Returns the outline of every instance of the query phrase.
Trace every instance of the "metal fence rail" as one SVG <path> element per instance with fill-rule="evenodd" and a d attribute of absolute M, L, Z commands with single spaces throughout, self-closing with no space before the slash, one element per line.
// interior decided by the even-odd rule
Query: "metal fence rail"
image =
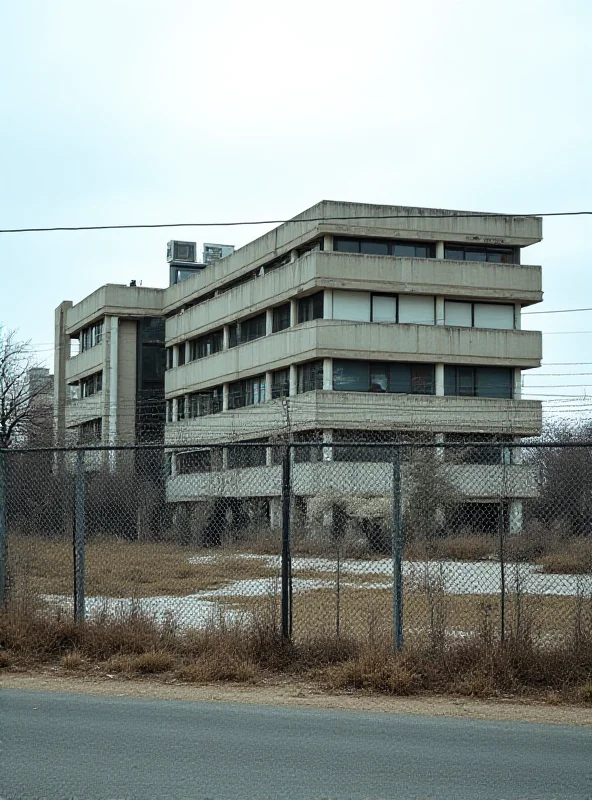
<path fill-rule="evenodd" d="M 285 636 L 301 641 L 327 635 L 368 641 L 387 640 L 398 649 L 407 642 L 425 640 L 438 644 L 478 634 L 495 640 L 529 636 L 545 643 L 592 633 L 592 447 L 591 443 L 392 441 L 368 440 L 230 443 L 18 450 L 0 451 L 0 606 L 5 609 L 25 598 L 44 614 L 71 614 L 79 621 L 102 615 L 145 614 L 157 622 L 188 628 L 227 624 L 248 626 L 259 619 L 271 620 Z"/>

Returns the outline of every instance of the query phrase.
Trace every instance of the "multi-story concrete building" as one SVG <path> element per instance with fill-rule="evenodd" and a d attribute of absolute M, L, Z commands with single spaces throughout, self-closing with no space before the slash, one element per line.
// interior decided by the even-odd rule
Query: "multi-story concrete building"
<path fill-rule="evenodd" d="M 542 222 L 538 218 L 324 201 L 163 293 L 163 313 L 166 318 L 167 369 L 164 381 L 167 406 L 166 443 L 201 443 L 205 448 L 173 457 L 167 491 L 168 501 L 194 503 L 215 496 L 270 499 L 273 519 L 281 486 L 280 469 L 268 444 L 289 429 L 294 439 L 322 441 L 323 447 L 295 450 L 293 480 L 298 504 L 305 508 L 316 494 L 332 488 L 367 497 L 387 493 L 390 469 L 362 470 L 363 462 L 381 461 L 379 451 L 355 451 L 333 446 L 338 441 L 392 440 L 422 433 L 439 441 L 456 438 L 505 440 L 538 434 L 541 426 L 541 403 L 521 398 L 521 371 L 541 365 L 541 334 L 521 329 L 521 309 L 542 299 L 540 267 L 523 264 L 521 249 L 542 239 Z M 491 451 L 482 451 L 479 465 L 455 464 L 452 476 L 460 497 L 476 506 L 500 497 L 501 470 L 498 449 L 492 464 Z M 521 499 L 535 492 L 533 472 L 514 462 L 504 471 L 511 529 L 521 527 Z M 232 448 L 207 450 L 207 443 L 258 442 L 247 458 Z"/>
<path fill-rule="evenodd" d="M 133 286 L 109 285 L 100 288 L 77 304 L 65 300 L 55 311 L 54 395 L 54 426 L 56 443 L 120 444 L 162 440 L 164 426 L 164 321 L 162 315 L 163 290 Z"/>

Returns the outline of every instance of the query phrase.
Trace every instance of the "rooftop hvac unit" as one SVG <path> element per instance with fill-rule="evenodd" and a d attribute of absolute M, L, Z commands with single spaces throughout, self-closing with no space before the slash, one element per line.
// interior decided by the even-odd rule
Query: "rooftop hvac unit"
<path fill-rule="evenodd" d="M 179 262 L 196 263 L 196 243 L 194 242 L 172 240 L 167 243 L 167 260 L 169 263 L 174 262 Z"/>
<path fill-rule="evenodd" d="M 234 251 L 234 246 L 232 245 L 215 244 L 209 243 L 204 243 L 203 250 L 203 262 L 206 264 L 210 264 L 227 256 L 232 254 Z"/>

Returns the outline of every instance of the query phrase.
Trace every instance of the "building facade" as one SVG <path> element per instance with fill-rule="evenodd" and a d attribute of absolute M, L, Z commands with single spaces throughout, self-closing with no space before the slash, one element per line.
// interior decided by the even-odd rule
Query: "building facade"
<path fill-rule="evenodd" d="M 288 431 L 293 441 L 317 441 L 324 446 L 294 451 L 294 490 L 299 505 L 307 510 L 318 493 L 340 488 L 365 498 L 388 493 L 389 469 L 362 470 L 363 463 L 380 461 L 379 451 L 346 449 L 336 443 L 411 440 L 418 436 L 447 440 L 515 441 L 541 431 L 541 403 L 521 398 L 521 371 L 541 365 L 541 333 L 521 330 L 521 309 L 542 300 L 541 268 L 524 264 L 522 249 L 542 239 L 541 219 L 438 210 L 324 201 L 165 292 L 162 311 L 166 319 L 167 368 L 165 378 L 167 417 L 165 436 L 168 445 L 197 444 L 195 450 L 172 456 L 166 498 L 177 503 L 197 503 L 213 496 L 267 499 L 274 519 L 281 487 L 280 468 L 269 445 Z M 475 480 L 475 464 L 455 464 L 454 480 L 457 491 L 468 503 L 487 503 L 500 496 L 500 458 L 483 449 L 480 480 Z M 521 497 L 533 496 L 535 481 L 531 471 L 514 462 L 503 473 L 510 476 L 509 527 L 521 527 Z M 232 442 L 254 442 L 247 462 Z M 208 443 L 229 446 L 207 449 Z"/>

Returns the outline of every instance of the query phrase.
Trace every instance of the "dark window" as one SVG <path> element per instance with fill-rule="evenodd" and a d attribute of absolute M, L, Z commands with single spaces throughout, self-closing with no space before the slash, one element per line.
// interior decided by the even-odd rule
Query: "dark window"
<path fill-rule="evenodd" d="M 278 370 L 272 374 L 272 399 L 287 397 L 289 394 L 289 367 L 288 369 Z"/>
<path fill-rule="evenodd" d="M 177 469 L 179 474 L 187 474 L 204 472 L 208 472 L 212 470 L 212 451 L 209 449 L 198 449 L 200 450 L 184 451 L 177 454 Z"/>
<path fill-rule="evenodd" d="M 172 422 L 173 420 L 173 405 L 172 400 L 167 400 L 166 403 L 166 414 L 167 422 Z"/>
<path fill-rule="evenodd" d="M 167 349 L 166 347 L 166 369 L 171 369 L 173 366 L 173 349 L 172 347 L 168 347 Z"/>
<path fill-rule="evenodd" d="M 510 442 L 512 437 L 508 436 L 492 434 L 453 434 L 445 434 L 444 442 L 449 443 L 458 443 L 458 447 L 445 447 L 444 452 L 445 461 L 453 463 L 492 464 L 501 464 L 504 458 L 504 443 Z M 474 445 L 483 443 L 482 446 L 472 446 Z"/>
<path fill-rule="evenodd" d="M 323 448 L 314 444 L 323 442 L 322 430 L 311 430 L 307 431 L 294 433 L 294 442 L 303 442 L 303 446 L 293 448 L 294 462 L 298 463 L 309 462 L 319 462 L 323 460 Z M 277 449 L 281 452 L 281 448 Z"/>
<path fill-rule="evenodd" d="M 507 398 L 513 398 L 513 372 L 511 368 L 497 367 L 483 367 L 445 366 L 445 395 Z"/>
<path fill-rule="evenodd" d="M 233 409 L 255 405 L 265 402 L 265 376 L 257 376 L 257 377 L 235 382 L 229 385 L 229 409 Z"/>
<path fill-rule="evenodd" d="M 455 245 L 447 245 L 445 248 L 445 259 L 487 262 L 498 263 L 519 263 L 514 248 L 510 247 L 469 246 Z"/>
<path fill-rule="evenodd" d="M 333 386 L 334 390 L 367 392 L 370 390 L 369 363 L 364 361 L 346 360 L 333 360 Z"/>
<path fill-rule="evenodd" d="M 435 365 L 424 364 L 398 363 L 390 363 L 390 391 L 394 393 L 423 394 L 435 394 Z"/>
<path fill-rule="evenodd" d="M 215 353 L 221 352 L 223 348 L 223 330 L 217 330 L 195 339 L 190 342 L 190 360 L 194 360 L 206 357 Z"/>
<path fill-rule="evenodd" d="M 183 342 L 178 345 L 178 366 L 183 366 L 185 363 L 185 355 L 186 347 L 185 342 Z"/>
<path fill-rule="evenodd" d="M 429 441 L 425 434 L 406 433 L 398 431 L 354 430 L 333 430 L 333 440 L 334 444 L 352 442 L 351 446 L 333 446 L 333 461 L 368 462 L 388 462 L 393 460 L 397 450 L 405 461 L 411 460 L 413 456 L 412 449 L 413 443 L 417 441 Z M 392 445 L 409 443 L 409 447 L 401 449 Z M 376 447 L 377 443 L 384 443 L 384 446 Z M 364 446 L 367 442 L 371 446 Z"/>
<path fill-rule="evenodd" d="M 352 391 L 385 393 L 434 394 L 435 390 L 435 366 L 430 364 L 415 364 L 396 362 L 372 362 L 348 360 L 333 360 L 333 389 L 339 391 Z"/>
<path fill-rule="evenodd" d="M 227 447 L 227 461 L 229 469 L 266 466 L 266 440 L 256 440 L 247 446 L 248 447 L 237 445 Z M 261 446 L 255 445 L 255 442 L 261 442 Z"/>
<path fill-rule="evenodd" d="M 383 241 L 369 240 L 362 239 L 360 243 L 360 251 L 362 254 L 381 255 L 389 255 L 389 243 L 383 239 Z"/>
<path fill-rule="evenodd" d="M 102 371 L 80 380 L 80 397 L 84 398 L 89 397 L 101 391 L 102 389 Z"/>
<path fill-rule="evenodd" d="M 289 302 L 273 309 L 273 322 L 272 329 L 273 333 L 281 331 L 289 327 L 290 325 L 290 304 Z"/>
<path fill-rule="evenodd" d="M 88 444 L 95 444 L 100 443 L 102 436 L 102 418 L 98 418 L 82 423 L 79 427 L 79 444 L 83 445 Z"/>
<path fill-rule="evenodd" d="M 84 329 L 80 333 L 80 352 L 90 349 L 92 347 L 101 343 L 103 339 L 104 325 L 104 321 L 102 319 L 92 325 Z"/>
<path fill-rule="evenodd" d="M 266 332 L 266 313 L 264 312 L 256 316 L 229 326 L 229 347 L 233 347 L 265 336 Z"/>
<path fill-rule="evenodd" d="M 315 361 L 304 364 L 298 366 L 297 392 L 302 393 L 323 388 L 323 361 Z"/>
<path fill-rule="evenodd" d="M 334 237 L 334 251 L 340 252 L 370 254 L 375 255 L 390 255 L 400 257 L 435 258 L 435 245 L 429 243 L 383 239 L 378 240 L 368 239 L 358 239 L 347 237 Z"/>
<path fill-rule="evenodd" d="M 360 251 L 360 240 L 353 239 L 341 237 L 334 237 L 334 251 L 340 252 L 359 253 Z"/>
<path fill-rule="evenodd" d="M 183 420 L 185 417 L 186 408 L 186 404 L 185 397 L 179 397 L 177 401 L 177 420 Z"/>
<path fill-rule="evenodd" d="M 302 298 L 298 300 L 298 323 L 302 323 L 308 321 L 323 318 L 323 303 L 324 294 L 322 290 L 312 295 Z"/>
<path fill-rule="evenodd" d="M 187 413 L 190 418 L 196 418 L 213 414 L 222 411 L 223 405 L 223 391 L 221 386 L 207 391 L 189 395 Z"/>

